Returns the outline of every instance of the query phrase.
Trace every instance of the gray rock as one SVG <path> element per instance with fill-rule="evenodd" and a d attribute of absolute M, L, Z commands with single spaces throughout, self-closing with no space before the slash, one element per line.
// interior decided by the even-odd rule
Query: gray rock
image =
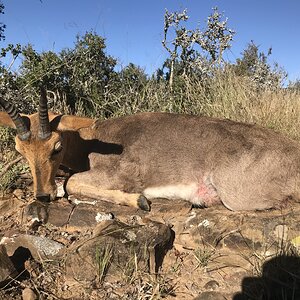
<path fill-rule="evenodd" d="M 225 207 L 219 206 L 203 209 L 194 209 L 190 215 L 186 219 L 184 226 L 175 224 L 174 229 L 177 235 L 176 243 L 180 244 L 187 248 L 195 249 L 201 245 L 206 244 L 211 245 L 219 249 L 228 249 L 231 251 L 240 251 L 250 252 L 254 250 L 258 253 L 265 251 L 265 244 L 271 245 L 268 249 L 268 255 L 276 254 L 282 243 L 294 241 L 299 236 L 300 226 L 298 221 L 300 217 L 300 204 L 294 204 L 293 207 L 287 207 L 281 210 L 264 211 L 254 212 L 233 212 L 226 209 Z M 179 234 L 184 231 L 183 235 Z"/>
<path fill-rule="evenodd" d="M 63 247 L 63 244 L 57 242 L 45 237 L 41 237 L 32 235 L 20 234 L 9 238 L 4 236 L 1 241 L 1 244 L 5 246 L 8 256 L 12 256 L 16 250 L 20 247 L 27 248 L 31 253 L 31 254 L 35 260 L 40 261 L 41 259 L 45 259 L 56 256 Z"/>
<path fill-rule="evenodd" d="M 0 286 L 7 281 L 10 277 L 14 277 L 16 274 L 16 270 L 13 264 L 8 256 L 4 245 L 0 245 Z"/>
<path fill-rule="evenodd" d="M 89 281 L 97 278 L 101 281 L 106 275 L 110 275 L 121 278 L 130 277 L 137 268 L 141 271 L 154 273 L 157 272 L 162 263 L 165 254 L 172 239 L 172 233 L 169 227 L 160 223 L 150 221 L 144 225 L 138 225 L 130 226 L 115 220 L 109 220 L 100 224 L 95 228 L 93 237 L 77 243 L 66 251 L 66 278 L 81 281 Z"/>
<path fill-rule="evenodd" d="M 193 299 L 196 300 L 223 300 L 227 299 L 220 294 L 221 293 L 209 291 L 208 292 L 204 292 L 200 294 L 200 295 Z"/>
<path fill-rule="evenodd" d="M 217 289 L 220 285 L 216 280 L 211 280 L 207 282 L 204 286 L 205 289 L 212 291 Z"/>

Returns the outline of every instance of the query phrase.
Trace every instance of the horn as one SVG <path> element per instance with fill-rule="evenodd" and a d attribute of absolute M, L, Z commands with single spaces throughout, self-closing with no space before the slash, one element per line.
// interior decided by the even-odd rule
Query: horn
<path fill-rule="evenodd" d="M 2 98 L 0 96 L 0 104 L 4 109 L 10 117 L 15 125 L 17 130 L 18 136 L 22 141 L 28 140 L 31 134 L 30 130 L 29 129 L 24 121 L 13 104 L 9 103 Z"/>
<path fill-rule="evenodd" d="M 38 134 L 40 139 L 47 139 L 50 135 L 51 137 L 51 131 L 48 113 L 47 99 L 46 90 L 47 89 L 41 88 L 41 95 L 39 105 L 39 132 Z"/>

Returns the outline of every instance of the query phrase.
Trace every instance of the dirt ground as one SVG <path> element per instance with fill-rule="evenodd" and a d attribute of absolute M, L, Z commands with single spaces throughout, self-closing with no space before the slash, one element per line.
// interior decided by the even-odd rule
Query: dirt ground
<path fill-rule="evenodd" d="M 33 199 L 29 181 L 26 188 L 18 189 L 0 198 L 0 247 L 0 276 L 1 282 L 0 299 L 171 299 L 184 300 L 199 299 L 300 299 L 300 261 L 299 257 L 300 241 L 300 204 L 289 204 L 285 209 L 260 212 L 232 212 L 221 206 L 203 209 L 191 207 L 189 203 L 182 201 L 168 201 L 162 198 L 152 201 L 150 213 L 127 207 L 123 207 L 106 202 L 83 199 L 62 198 L 50 204 L 37 204 Z M 9 266 L 1 266 L 6 258 Z M 115 237 L 114 232 L 123 232 Z"/>

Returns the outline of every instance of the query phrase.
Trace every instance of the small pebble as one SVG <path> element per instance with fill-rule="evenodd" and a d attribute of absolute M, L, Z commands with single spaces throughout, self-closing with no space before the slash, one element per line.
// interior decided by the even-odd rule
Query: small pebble
<path fill-rule="evenodd" d="M 215 290 L 219 287 L 219 283 L 217 281 L 213 280 L 209 281 L 204 285 L 204 287 L 207 291 L 208 290 L 214 291 Z"/>
<path fill-rule="evenodd" d="M 29 288 L 25 288 L 22 292 L 22 299 L 25 300 L 34 300 L 38 299 L 36 294 L 33 290 Z"/>

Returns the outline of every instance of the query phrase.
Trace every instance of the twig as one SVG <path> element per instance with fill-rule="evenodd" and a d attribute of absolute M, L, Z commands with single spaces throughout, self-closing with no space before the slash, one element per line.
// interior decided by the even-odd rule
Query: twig
<path fill-rule="evenodd" d="M 22 158 L 22 156 L 18 156 L 17 158 L 12 161 L 8 162 L 7 164 L 3 166 L 1 171 L 0 173 L 0 177 L 1 177 L 14 165 L 19 162 Z"/>

